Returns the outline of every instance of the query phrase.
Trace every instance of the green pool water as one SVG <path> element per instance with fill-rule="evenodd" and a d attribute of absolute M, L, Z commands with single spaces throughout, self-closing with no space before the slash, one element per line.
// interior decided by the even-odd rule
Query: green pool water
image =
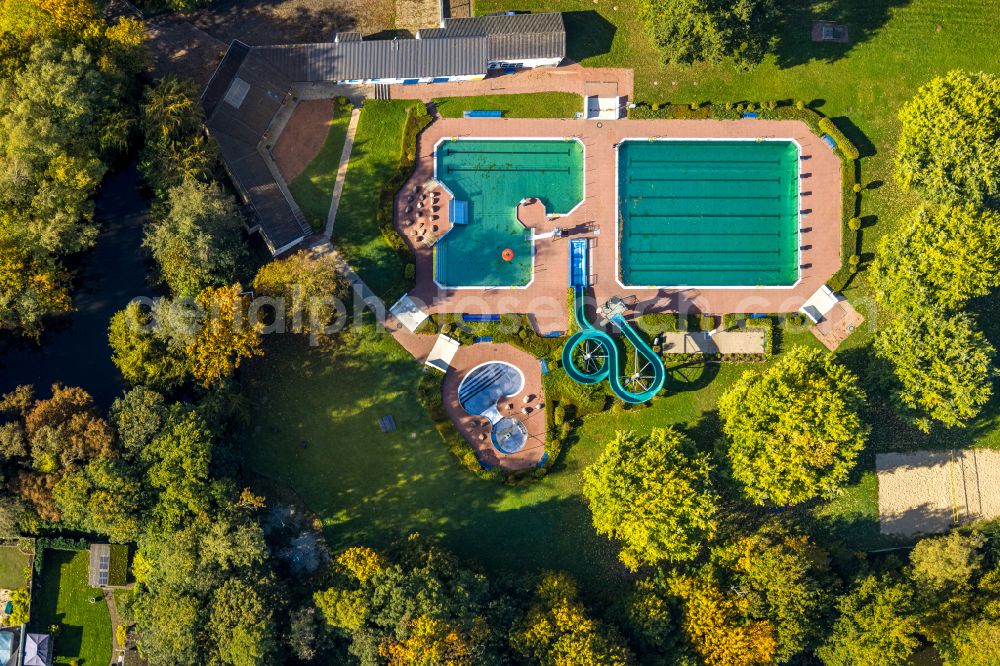
<path fill-rule="evenodd" d="M 529 231 L 516 219 L 517 204 L 524 198 L 538 198 L 543 202 L 548 213 L 566 214 L 583 199 L 583 146 L 576 140 L 445 140 L 436 149 L 436 176 L 457 198 L 469 202 L 468 225 L 455 225 L 435 246 L 435 280 L 444 287 L 513 287 L 528 285 L 532 275 L 532 245 Z M 512 261 L 503 261 L 502 252 L 509 247 L 515 253 Z"/>
<path fill-rule="evenodd" d="M 635 286 L 789 286 L 798 280 L 798 228 L 799 150 L 792 141 L 647 141 L 624 141 L 619 148 L 619 253 L 622 283 Z"/>

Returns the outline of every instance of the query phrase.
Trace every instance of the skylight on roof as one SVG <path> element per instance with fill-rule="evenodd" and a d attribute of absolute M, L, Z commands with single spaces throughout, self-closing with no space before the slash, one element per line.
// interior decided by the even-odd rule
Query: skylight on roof
<path fill-rule="evenodd" d="M 225 102 L 238 109 L 241 105 L 249 92 L 250 85 L 247 81 L 235 76 L 224 98 Z"/>

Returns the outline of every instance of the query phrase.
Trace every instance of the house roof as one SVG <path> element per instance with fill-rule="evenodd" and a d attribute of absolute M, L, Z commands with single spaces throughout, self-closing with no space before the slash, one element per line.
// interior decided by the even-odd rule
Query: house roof
<path fill-rule="evenodd" d="M 485 35 L 441 40 L 409 39 L 359 41 L 256 47 L 253 51 L 273 66 L 289 79 L 296 82 L 321 82 L 393 78 L 400 79 L 472 75 L 486 73 L 488 40 Z"/>
<path fill-rule="evenodd" d="M 0 664 L 7 664 L 14 652 L 17 645 L 16 637 L 14 633 L 9 631 L 0 631 Z"/>
<path fill-rule="evenodd" d="M 88 582 L 91 587 L 122 586 L 126 584 L 127 580 L 128 546 L 121 544 L 91 544 L 89 551 L 89 563 Z"/>
<path fill-rule="evenodd" d="M 258 146 L 263 139 L 271 123 L 290 93 L 292 83 L 256 49 L 234 40 L 200 100 L 206 115 L 206 125 L 219 146 L 221 155 L 233 180 L 257 214 L 261 232 L 272 251 L 282 248 L 302 238 L 306 230 L 298 212 L 285 197 Z"/>
<path fill-rule="evenodd" d="M 51 666 L 52 652 L 52 640 L 50 635 L 46 634 L 27 634 L 25 643 L 23 661 L 23 666 Z"/>
<path fill-rule="evenodd" d="M 420 31 L 420 37 L 434 39 L 479 36 L 486 36 L 488 40 L 488 56 L 490 61 L 501 61 L 558 58 L 564 58 L 566 54 L 566 34 L 562 13 L 540 13 L 462 18 L 450 18 L 445 20 L 442 34 L 424 34 L 428 31 Z"/>

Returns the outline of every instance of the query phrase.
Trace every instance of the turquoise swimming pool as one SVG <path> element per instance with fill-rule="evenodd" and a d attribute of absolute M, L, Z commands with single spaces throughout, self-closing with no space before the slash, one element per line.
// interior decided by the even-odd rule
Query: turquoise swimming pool
<path fill-rule="evenodd" d="M 798 280 L 799 172 L 799 147 L 791 140 L 628 140 L 618 147 L 619 272 L 623 285 L 670 287 L 680 286 L 791 286 Z"/>
<path fill-rule="evenodd" d="M 435 150 L 435 174 L 459 202 L 466 202 L 467 223 L 454 225 L 435 245 L 435 280 L 443 287 L 525 287 L 532 278 L 532 244 L 529 231 L 517 220 L 517 206 L 523 198 L 538 198 L 544 205 L 548 214 L 564 214 L 570 212 L 583 198 L 583 145 L 572 139 L 481 140 L 443 140 Z"/>

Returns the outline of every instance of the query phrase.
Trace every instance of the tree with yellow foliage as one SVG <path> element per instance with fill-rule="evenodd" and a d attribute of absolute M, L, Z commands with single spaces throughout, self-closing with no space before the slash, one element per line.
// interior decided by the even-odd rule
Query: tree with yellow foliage
<path fill-rule="evenodd" d="M 618 558 L 633 571 L 644 565 L 667 561 L 679 562 L 696 558 L 703 542 L 713 535 L 716 528 L 717 496 L 712 490 L 709 477 L 710 465 L 707 456 L 697 453 L 691 441 L 674 428 L 654 429 L 647 437 L 631 432 L 619 432 L 598 460 L 584 472 L 583 494 L 588 499 L 594 526 L 598 532 L 621 541 L 622 547 Z"/>
<path fill-rule="evenodd" d="M 227 287 L 208 287 L 197 296 L 196 303 L 201 308 L 204 318 L 199 332 L 185 350 L 191 362 L 191 372 L 194 378 L 206 388 L 219 385 L 232 376 L 243 360 L 262 354 L 261 346 L 262 340 L 260 323 L 249 321 L 247 314 L 248 300 L 241 294 L 242 288 L 238 283 Z"/>
<path fill-rule="evenodd" d="M 42 329 L 43 317 L 67 313 L 72 308 L 68 289 L 68 275 L 52 260 L 40 260 L 30 256 L 20 247 L 11 242 L 6 242 L 0 235 L 0 329 L 19 330 L 30 337 L 38 337 Z"/>
<path fill-rule="evenodd" d="M 400 641 L 385 641 L 379 648 L 380 654 L 387 659 L 389 664 L 395 666 L 471 666 L 474 662 L 473 646 L 469 638 L 453 626 L 441 620 L 425 616 L 420 616 L 409 623 L 408 637 Z"/>
<path fill-rule="evenodd" d="M 746 619 L 747 603 L 745 599 L 724 594 L 709 571 L 696 576 L 680 575 L 671 578 L 668 585 L 671 592 L 682 601 L 683 613 L 683 629 L 696 651 L 708 666 L 748 666 L 773 663 L 777 645 L 773 626 L 767 621 L 755 621 Z"/>
<path fill-rule="evenodd" d="M 630 654 L 618 636 L 589 615 L 586 608 L 579 599 L 576 583 L 567 573 L 547 572 L 542 575 L 535 590 L 535 600 L 522 619 L 514 625 L 510 637 L 510 644 L 525 657 L 542 666 L 621 666 L 630 663 Z"/>

